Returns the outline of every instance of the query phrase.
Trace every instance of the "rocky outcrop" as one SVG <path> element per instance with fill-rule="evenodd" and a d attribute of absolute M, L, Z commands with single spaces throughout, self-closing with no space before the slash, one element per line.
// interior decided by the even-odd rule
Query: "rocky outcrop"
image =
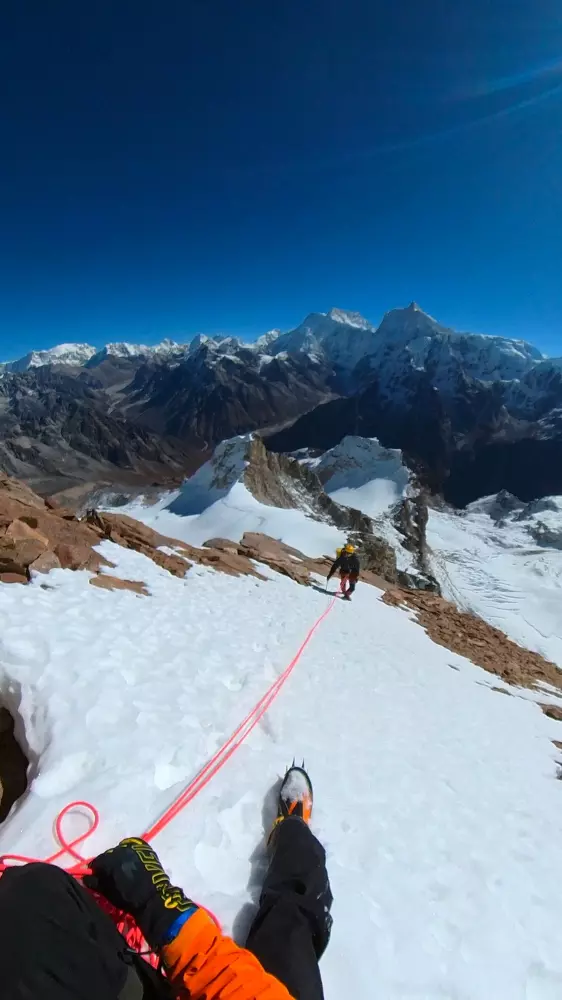
<path fill-rule="evenodd" d="M 501 677 L 506 683 L 544 691 L 544 684 L 549 685 L 562 691 L 562 670 L 538 654 L 521 647 L 511 640 L 502 632 L 476 616 L 459 610 L 456 606 L 436 595 L 427 592 L 395 589 L 387 591 L 382 599 L 391 606 L 411 608 L 416 614 L 416 618 L 434 642 L 466 657 L 482 668 Z"/>
<path fill-rule="evenodd" d="M 254 560 L 293 580 L 302 585 L 315 586 L 314 576 L 318 576 L 324 580 L 332 564 L 333 558 L 326 556 L 319 558 L 306 557 L 301 551 L 261 533 L 246 532 L 240 542 L 214 538 L 205 543 L 205 547 L 247 560 Z M 360 581 L 384 590 L 387 582 L 379 575 L 367 568 L 361 570 Z"/>
<path fill-rule="evenodd" d="M 89 511 L 86 516 L 85 520 L 98 534 L 100 538 L 107 539 L 125 547 L 140 552 L 145 555 L 162 568 L 179 577 L 184 577 L 190 566 L 189 562 L 180 556 L 161 551 L 161 547 L 175 548 L 179 545 L 178 541 L 164 536 L 138 521 L 126 515 L 118 515 Z"/>
<path fill-rule="evenodd" d="M 244 484 L 260 502 L 276 507 L 300 509 L 316 520 L 325 521 L 346 532 L 349 538 L 359 548 L 364 569 L 391 583 L 399 581 L 394 550 L 387 542 L 376 534 L 373 521 L 359 510 L 338 504 L 329 497 L 316 473 L 307 466 L 285 455 L 269 452 L 261 438 L 255 436 L 249 443 L 246 455 L 247 465 L 243 475 Z"/>
<path fill-rule="evenodd" d="M 399 583 L 407 588 L 427 590 L 440 595 L 440 586 L 432 572 L 428 550 L 426 533 L 429 514 L 428 509 L 427 496 L 424 490 L 420 490 L 417 494 L 411 497 L 404 498 L 391 512 L 392 521 L 400 537 L 402 545 L 413 554 L 417 571 L 414 575 L 403 572 L 399 574 Z"/>
<path fill-rule="evenodd" d="M 530 533 L 534 539 L 539 545 L 551 548 L 562 549 L 562 529 L 547 524 L 541 521 L 538 521 L 529 528 Z"/>
<path fill-rule="evenodd" d="M 398 583 L 400 575 L 396 566 L 396 557 L 391 545 L 371 534 L 367 534 L 358 539 L 362 568 L 374 573 L 389 583 Z"/>
<path fill-rule="evenodd" d="M 551 704 L 540 703 L 539 706 L 546 716 L 556 721 L 562 721 L 562 707 Z M 553 741 L 557 748 L 562 750 L 562 744 L 557 741 Z"/>
<path fill-rule="evenodd" d="M 149 593 L 144 583 L 140 581 L 136 581 L 114 577 L 108 574 L 95 576 L 90 579 L 90 584 L 98 588 L 106 590 L 114 590 L 129 591 L 147 597 Z"/>
<path fill-rule="evenodd" d="M 100 541 L 99 534 L 64 510 L 51 510 L 44 501 L 23 484 L 3 476 L 0 480 L 0 577 L 3 582 L 22 582 L 30 578 L 33 572 L 43 573 L 55 568 L 85 569 L 95 572 L 108 562 L 93 549 Z"/>

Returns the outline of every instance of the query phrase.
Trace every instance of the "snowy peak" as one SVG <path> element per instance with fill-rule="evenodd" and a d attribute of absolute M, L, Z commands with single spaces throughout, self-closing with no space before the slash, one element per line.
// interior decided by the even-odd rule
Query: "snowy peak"
<path fill-rule="evenodd" d="M 379 339 L 386 337 L 394 338 L 398 336 L 406 338 L 421 334 L 433 336 L 453 332 L 440 325 L 434 318 L 422 310 L 416 303 L 412 302 L 408 307 L 392 309 L 385 314 L 377 331 Z"/>
<path fill-rule="evenodd" d="M 156 357 L 164 359 L 181 353 L 185 348 L 170 339 L 166 339 L 154 346 L 150 346 L 125 342 L 108 343 L 103 348 L 99 349 L 87 344 L 64 343 L 47 350 L 31 352 L 16 361 L 0 364 L 0 371 L 17 373 L 49 365 L 64 365 L 80 367 L 94 367 L 109 358 L 133 359 L 139 357 L 143 358 Z"/>
<path fill-rule="evenodd" d="M 357 312 L 348 312 L 333 307 L 328 313 L 310 313 L 297 328 L 280 336 L 268 344 L 268 352 L 277 355 L 283 352 L 290 354 L 308 354 L 340 367 L 351 369 L 355 366 L 370 345 L 374 330 L 370 323 Z"/>
<path fill-rule="evenodd" d="M 158 357 L 163 358 L 181 353 L 184 347 L 170 340 L 165 340 L 153 347 L 140 344 L 133 344 L 126 342 L 108 343 L 91 358 L 91 366 L 94 366 L 109 358 L 129 359 Z"/>
<path fill-rule="evenodd" d="M 446 393 L 455 392 L 459 378 L 475 379 L 483 382 L 508 381 L 521 378 L 542 358 L 541 353 L 531 345 L 521 340 L 458 332 L 442 325 L 418 307 L 415 302 L 406 308 L 392 310 L 385 315 L 377 331 L 371 362 L 380 374 L 382 383 L 391 382 L 399 374 L 405 374 L 410 369 L 424 370 L 431 374 L 433 385 Z"/>
<path fill-rule="evenodd" d="M 327 314 L 327 318 L 333 321 L 352 328 L 365 329 L 373 329 L 372 325 L 358 312 L 352 311 L 346 311 L 336 308 L 332 308 Z"/>
<path fill-rule="evenodd" d="M 278 329 L 274 329 L 269 331 L 258 338 L 252 346 L 259 351 L 266 351 L 271 344 L 278 340 L 282 333 L 282 331 Z"/>
<path fill-rule="evenodd" d="M 413 476 L 403 461 L 400 449 L 388 449 L 383 447 L 376 438 L 366 438 L 355 436 L 345 436 L 343 440 L 314 463 L 314 469 L 324 485 L 326 492 L 340 503 L 359 509 L 371 517 L 376 517 L 404 497 L 408 492 Z"/>
<path fill-rule="evenodd" d="M 347 381 L 359 364 L 376 370 L 379 378 L 392 384 L 409 368 L 431 370 L 440 389 L 454 383 L 459 371 L 469 377 L 486 381 L 519 379 L 544 359 L 539 350 L 522 340 L 461 333 L 441 325 L 412 301 L 407 307 L 394 309 L 386 313 L 377 329 L 359 313 L 334 307 L 326 313 L 312 312 L 293 330 L 283 333 L 278 330 L 271 330 L 251 344 L 229 337 L 196 335 L 187 346 L 167 339 L 154 346 L 124 342 L 107 343 L 101 350 L 86 344 L 63 344 L 46 351 L 34 351 L 19 360 L 0 366 L 2 372 L 20 372 L 45 365 L 58 364 L 94 367 L 109 358 L 122 360 L 155 359 L 165 362 L 183 357 L 188 358 L 204 350 L 209 361 L 225 356 L 236 358 L 240 351 L 251 351 L 258 356 L 276 357 L 285 356 L 323 363 L 344 375 Z M 524 390 L 533 395 L 533 386 Z"/>
<path fill-rule="evenodd" d="M 5 371 L 20 372 L 50 364 L 61 364 L 77 366 L 82 366 L 95 355 L 96 351 L 92 346 L 85 344 L 65 343 L 43 351 L 33 351 L 18 360 L 6 364 Z"/>
<path fill-rule="evenodd" d="M 201 347 L 208 346 L 215 344 L 216 342 L 212 337 L 202 334 L 197 334 L 190 342 L 187 349 L 186 354 L 189 355 L 196 353 Z"/>
<path fill-rule="evenodd" d="M 234 356 L 239 351 L 245 348 L 248 349 L 249 345 L 245 345 L 235 337 L 212 337 L 200 334 L 192 339 L 185 354 L 186 357 L 192 357 L 200 353 L 201 355 L 209 358 L 225 356 Z"/>

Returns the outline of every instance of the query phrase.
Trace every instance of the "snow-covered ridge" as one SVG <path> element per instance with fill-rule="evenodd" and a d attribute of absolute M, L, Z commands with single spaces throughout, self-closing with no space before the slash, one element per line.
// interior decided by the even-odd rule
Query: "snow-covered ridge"
<path fill-rule="evenodd" d="M 458 332 L 442 326 L 413 302 L 406 308 L 394 309 L 387 313 L 377 328 L 358 313 L 334 308 L 326 313 L 311 313 L 292 331 L 271 330 L 252 343 L 229 337 L 198 335 L 187 344 L 166 340 L 155 346 L 126 343 L 111 343 L 100 349 L 84 344 L 63 344 L 46 351 L 33 352 L 18 360 L 0 366 L 5 371 L 21 371 L 47 364 L 94 365 L 108 357 L 127 358 L 143 357 L 174 361 L 183 356 L 192 356 L 202 349 L 216 356 L 234 356 L 242 350 L 273 356 L 307 355 L 349 372 L 367 359 L 378 372 L 385 372 L 389 382 L 405 368 L 431 368 L 436 385 L 446 384 L 460 368 L 468 376 L 485 381 L 518 379 L 537 366 L 552 366 L 559 371 L 562 361 L 547 359 L 532 345 L 522 340 Z"/>
<path fill-rule="evenodd" d="M 180 353 L 185 349 L 171 340 L 164 340 L 159 344 L 152 346 L 123 342 L 106 344 L 103 348 L 99 349 L 87 344 L 76 344 L 70 343 L 58 345 L 50 349 L 41 351 L 33 351 L 18 360 L 0 364 L 0 370 L 4 372 L 21 372 L 48 365 L 65 365 L 82 367 L 88 365 L 94 365 L 109 357 L 123 358 L 148 357 L 152 356 L 165 357 Z"/>
<path fill-rule="evenodd" d="M 64 364 L 78 366 L 83 366 L 95 355 L 96 349 L 88 344 L 64 343 L 47 350 L 35 351 L 30 352 L 22 358 L 12 362 L 6 362 L 1 367 L 6 371 L 18 372 L 51 364 Z"/>
<path fill-rule="evenodd" d="M 118 358 L 130 359 L 138 357 L 158 357 L 163 358 L 181 354 L 185 348 L 171 340 L 165 340 L 160 343 L 152 347 L 147 345 L 139 344 L 133 344 L 126 342 L 109 343 L 100 350 L 95 351 L 92 357 L 89 362 L 93 365 L 111 357 Z"/>

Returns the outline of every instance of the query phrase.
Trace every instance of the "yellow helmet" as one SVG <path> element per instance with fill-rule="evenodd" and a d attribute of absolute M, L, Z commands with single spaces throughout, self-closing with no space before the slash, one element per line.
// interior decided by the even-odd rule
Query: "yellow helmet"
<path fill-rule="evenodd" d="M 349 554 L 355 552 L 355 546 L 348 542 L 345 546 L 345 552 Z"/>

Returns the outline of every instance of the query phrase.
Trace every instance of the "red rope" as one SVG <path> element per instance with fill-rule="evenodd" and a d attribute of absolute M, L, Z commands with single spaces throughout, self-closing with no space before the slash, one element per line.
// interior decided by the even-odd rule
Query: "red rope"
<path fill-rule="evenodd" d="M 152 839 L 190 802 L 195 798 L 247 738 L 265 714 L 293 671 L 313 636 L 332 609 L 336 601 L 335 596 L 326 609 L 310 629 L 294 657 L 282 673 L 273 683 L 268 690 L 231 736 L 220 748 L 152 827 L 144 835 L 145 839 Z"/>
<path fill-rule="evenodd" d="M 205 787 L 247 738 L 265 714 L 290 676 L 316 631 L 332 609 L 336 601 L 335 597 L 310 629 L 292 660 L 234 732 L 153 825 L 143 835 L 143 839 L 150 841 L 168 825 Z M 85 841 L 99 827 L 100 817 L 98 810 L 85 800 L 68 803 L 57 815 L 54 826 L 54 836 L 61 848 L 49 857 L 42 860 L 47 863 L 55 863 L 67 854 L 76 862 L 70 867 L 65 869 L 69 874 L 79 879 L 89 872 L 91 858 L 87 859 L 76 851 L 77 846 Z M 128 915 L 116 909 L 102 897 L 95 893 L 98 903 L 114 920 L 118 928 L 134 950 L 141 951 L 145 944 L 143 937 L 137 926 Z M 70 841 L 66 840 L 62 826 L 64 818 L 71 812 L 83 809 L 92 817 L 90 827 L 82 834 Z M 13 854 L 0 855 L 0 874 L 13 865 L 32 863 L 42 859 Z M 207 909 L 208 913 L 220 929 L 220 923 L 212 912 Z M 153 964 L 157 964 L 157 959 L 153 955 Z"/>

